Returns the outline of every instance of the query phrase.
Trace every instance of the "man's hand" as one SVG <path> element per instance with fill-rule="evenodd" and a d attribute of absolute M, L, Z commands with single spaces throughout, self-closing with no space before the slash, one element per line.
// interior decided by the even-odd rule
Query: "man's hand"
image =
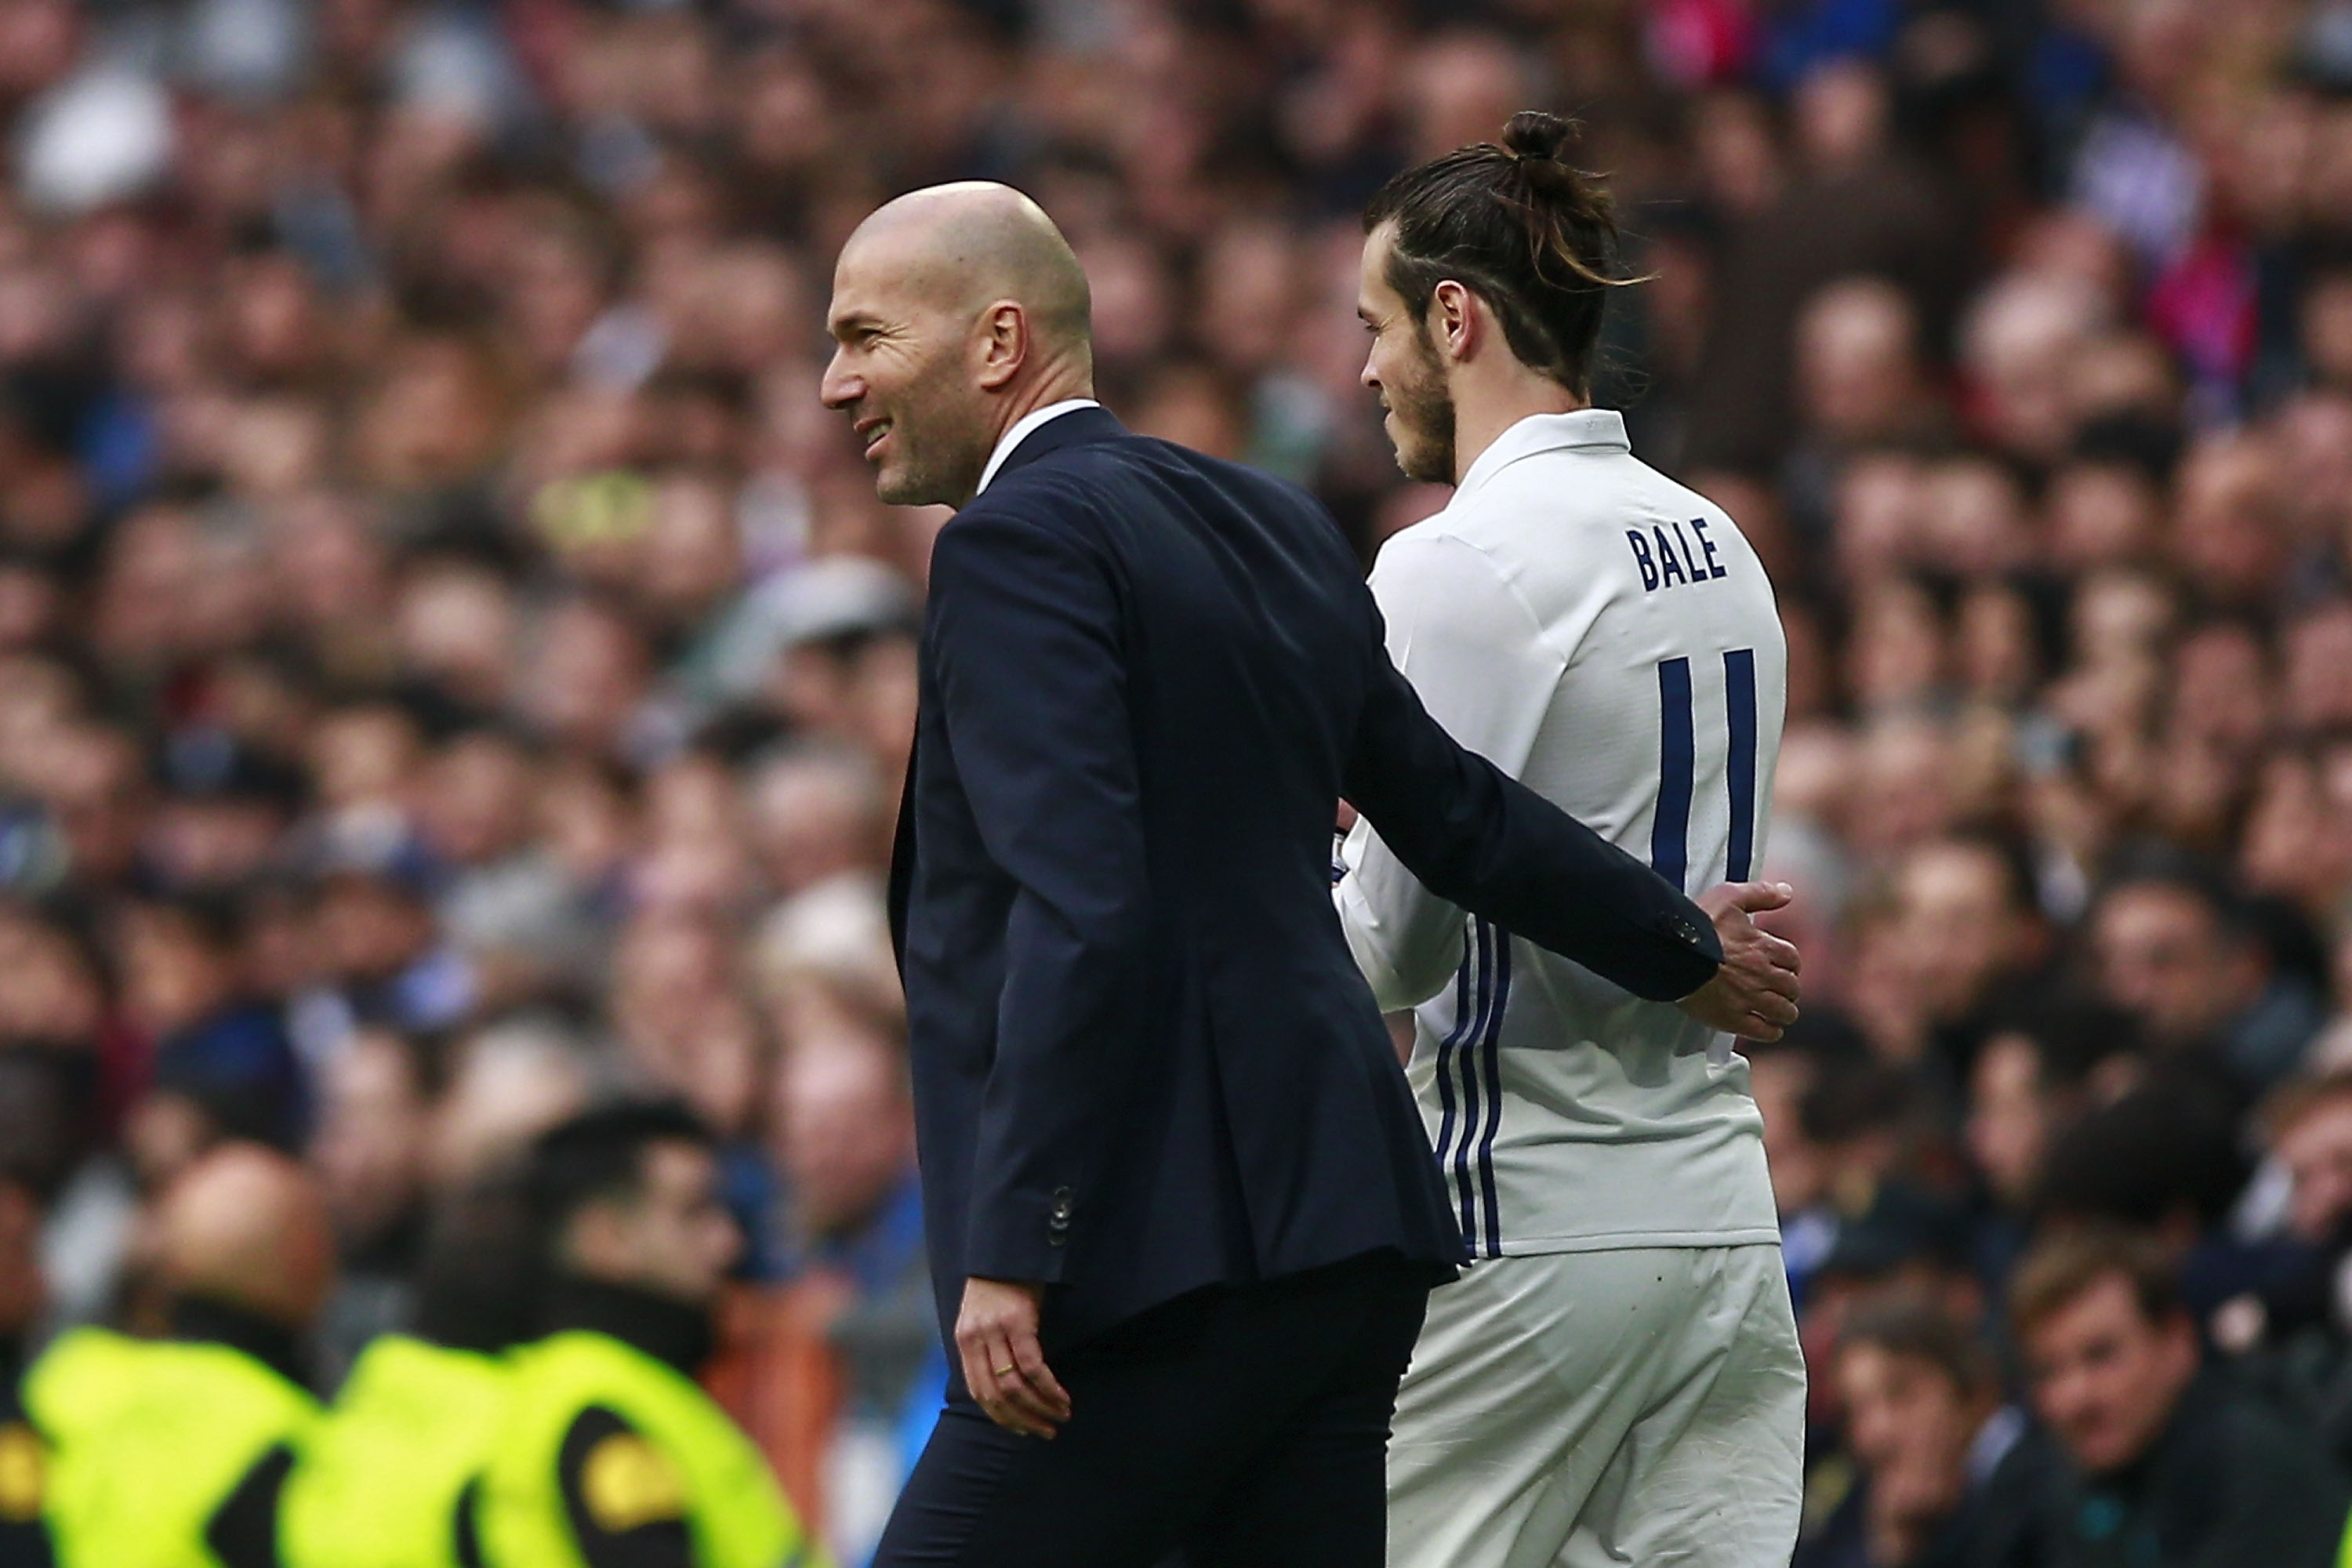
<path fill-rule="evenodd" d="M 1750 883 L 1719 885 L 1694 900 L 1712 918 L 1724 949 L 1724 959 L 1714 979 L 1676 1004 L 1685 1014 L 1718 1030 L 1761 1041 L 1774 1041 L 1798 1016 L 1800 955 L 1794 945 L 1757 927 L 1751 914 L 1786 907 L 1794 895 L 1787 883 Z"/>
<path fill-rule="evenodd" d="M 967 1280 L 954 1335 L 967 1387 L 992 1420 L 1013 1432 L 1051 1439 L 1071 1413 L 1069 1397 L 1045 1364 L 1039 1339 L 1040 1306 L 1044 1288 L 1036 1284 L 971 1278 Z"/>

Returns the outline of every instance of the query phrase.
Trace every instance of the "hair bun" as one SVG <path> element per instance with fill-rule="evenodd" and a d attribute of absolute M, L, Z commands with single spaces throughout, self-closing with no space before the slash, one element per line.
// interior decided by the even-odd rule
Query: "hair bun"
<path fill-rule="evenodd" d="M 1576 138 L 1577 127 L 1574 121 L 1546 111 L 1530 110 L 1517 112 L 1509 121 L 1504 132 L 1503 143 L 1506 150 L 1523 160 L 1560 163 L 1570 142 Z"/>

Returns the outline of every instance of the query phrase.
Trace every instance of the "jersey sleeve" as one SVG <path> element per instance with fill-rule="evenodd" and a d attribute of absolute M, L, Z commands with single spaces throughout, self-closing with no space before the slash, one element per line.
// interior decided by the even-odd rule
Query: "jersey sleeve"
<path fill-rule="evenodd" d="M 1401 535 L 1383 550 L 1369 581 L 1387 627 L 1388 652 L 1431 714 L 1457 742 L 1515 778 L 1522 773 L 1567 662 L 1551 646 L 1542 624 L 1484 549 L 1452 534 Z M 1464 921 L 1461 909 L 1428 890 L 1387 846 L 1367 818 L 1358 820 L 1341 852 L 1344 870 L 1334 895 L 1350 950 L 1384 1011 L 1417 1006 L 1444 988 L 1461 961 Z"/>

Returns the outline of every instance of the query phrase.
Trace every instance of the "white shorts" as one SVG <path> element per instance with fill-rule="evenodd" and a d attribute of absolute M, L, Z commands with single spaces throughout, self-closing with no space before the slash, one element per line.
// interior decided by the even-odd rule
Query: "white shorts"
<path fill-rule="evenodd" d="M 1634 1248 L 1486 1259 L 1431 1295 L 1427 1321 L 1401 1388 L 1389 1462 L 1391 1568 L 1600 1568 L 1605 1564 L 1689 1564 L 1700 1568 L 1787 1568 L 1796 1541 L 1801 1496 L 1805 1373 L 1778 1245 Z"/>

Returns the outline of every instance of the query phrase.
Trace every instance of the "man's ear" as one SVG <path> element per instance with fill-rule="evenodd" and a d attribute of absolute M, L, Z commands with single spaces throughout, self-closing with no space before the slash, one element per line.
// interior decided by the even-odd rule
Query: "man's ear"
<path fill-rule="evenodd" d="M 1024 308 L 1013 300 L 1000 300 L 984 310 L 977 326 L 980 385 L 992 392 L 1011 379 L 1024 363 L 1031 341 Z"/>
<path fill-rule="evenodd" d="M 1466 360 L 1477 351 L 1483 328 L 1475 296 L 1463 284 L 1451 279 L 1439 282 L 1433 290 L 1428 316 L 1429 340 L 1443 360 L 1457 363 Z"/>

